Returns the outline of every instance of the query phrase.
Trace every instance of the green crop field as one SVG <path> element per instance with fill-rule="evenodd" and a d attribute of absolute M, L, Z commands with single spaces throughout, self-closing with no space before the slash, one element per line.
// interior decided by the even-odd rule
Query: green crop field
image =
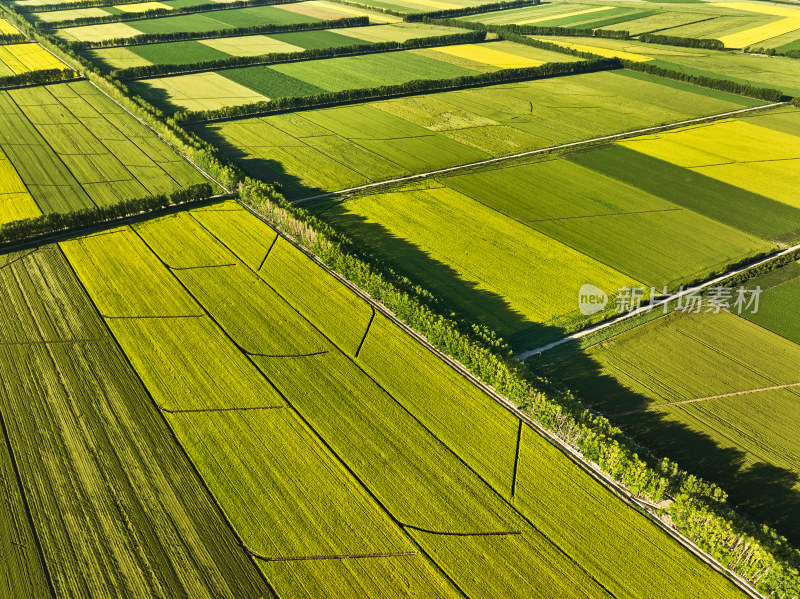
<path fill-rule="evenodd" d="M 194 131 L 229 152 L 251 175 L 281 182 L 288 197 L 298 198 L 415 173 L 419 173 L 631 129 L 706 114 L 728 111 L 759 103 L 729 94 L 717 93 L 691 86 L 630 77 L 621 72 L 605 72 L 433 94 L 339 107 L 193 127 Z"/>
<path fill-rule="evenodd" d="M 218 597 L 269 596 L 269 591 L 252 563 L 243 555 L 209 495 L 102 322 L 57 246 L 51 246 L 6 256 L 2 276 L 2 344 L 0 406 L 5 437 L 3 445 L 4 499 L 16 515 L 16 533 L 3 538 L 22 543 L 3 555 L 3 581 L 9 597 L 48 595 L 35 546 L 40 545 L 50 583 L 66 596 L 113 596 L 150 597 L 157 595 Z M 27 498 L 31 524 L 19 508 L 20 490 Z M 13 452 L 18 478 L 8 475 L 8 450 Z M 7 568 L 27 552 L 27 561 L 8 576 Z"/>
<path fill-rule="evenodd" d="M 34 333 L 47 344 L 3 346 L 3 369 L 13 368 L 15 389 L 37 389 L 49 407 L 20 403 L 21 392 L 5 389 L 0 399 L 26 492 L 62 509 L 34 514 L 33 524 L 71 536 L 42 539 L 49 575 L 68 589 L 90 584 L 99 597 L 124 587 L 129 596 L 151 596 L 154 583 L 190 596 L 270 596 L 254 569 L 256 565 L 279 596 L 454 597 L 458 596 L 561 597 L 635 596 L 638 589 L 657 584 L 664 592 L 678 597 L 700 586 L 723 598 L 740 596 L 731 583 L 696 561 L 680 545 L 608 492 L 508 411 L 466 380 L 264 224 L 231 203 L 222 203 L 46 246 L 2 269 L 11 290 L 0 319 L 16 313 L 12 305 L 36 306 L 6 329 L 15 343 Z M 191 502 L 191 511 L 169 512 L 181 506 L 178 493 L 206 498 L 209 491 L 244 547 L 234 544 L 229 529 L 215 527 L 219 513 L 204 518 L 202 537 L 194 536 L 207 502 Z M 139 542 L 149 561 L 131 559 L 131 539 L 115 530 L 111 498 L 146 536 Z M 118 456 L 105 474 L 130 483 L 121 490 L 83 495 L 111 455 Z M 589 501 L 603 511 L 604 518 L 586 517 L 577 530 L 569 511 L 550 508 Z M 79 570 L 70 568 L 86 543 L 103 543 L 106 549 Z M 60 371 L 63 387 L 56 393 L 36 383 L 34 372 Z M 99 518 L 98 526 L 41 520 L 60 512 Z M 60 432 L 34 447 L 24 431 L 33 423 Z M 181 558 L 155 559 L 180 529 Z M 116 555 L 118 579 L 98 580 L 98 568 Z M 69 461 L 41 464 L 33 456 L 47 449 Z M 197 476 L 179 469 L 188 456 L 208 491 L 196 489 Z M 43 584 L 34 568 L 14 585 Z M 30 292 L 47 288 L 42 304 L 31 304 Z M 586 538 L 607 539 L 613 525 L 617 541 L 591 544 Z M 159 511 L 144 500 L 148 493 L 159 493 Z M 92 397 L 91 416 L 78 406 Z M 58 484 L 65 472 L 73 473 L 69 485 Z M 41 287 L 47 276 L 59 284 Z M 421 377 L 405 377 L 410 367 Z"/>
<path fill-rule="evenodd" d="M 64 212 L 174 191 L 206 180 L 198 171 L 131 116 L 86 81 L 25 88 L 0 92 L 0 147 L 8 159 L 8 166 L 16 170 L 16 176 L 33 199 L 41 213 Z M 0 217 L 2 223 L 14 219 L 14 211 L 9 206 Z"/>
<path fill-rule="evenodd" d="M 744 314 L 745 318 L 785 338 L 800 344 L 800 323 L 795 319 L 788 317 L 795 309 L 800 299 L 800 281 L 797 277 L 800 273 L 800 265 L 796 262 L 770 275 L 749 282 L 750 286 L 759 285 L 763 291 L 758 312 Z"/>
<path fill-rule="evenodd" d="M 550 373 L 579 393 L 581 397 L 602 412 L 613 416 L 616 422 L 661 453 L 675 458 L 700 474 L 721 484 L 740 508 L 797 540 L 797 497 L 800 492 L 800 447 L 791 431 L 798 425 L 797 399 L 800 387 L 771 388 L 799 383 L 800 347 L 734 314 L 687 314 L 676 312 L 606 341 L 550 367 Z M 774 317 L 781 308 L 785 318 L 787 304 L 769 291 L 761 295 L 758 314 L 745 314 L 747 319 L 757 321 L 763 314 Z M 678 405 L 669 404 L 700 398 L 710 399 Z M 746 288 L 754 287 L 755 282 L 748 282 Z"/>

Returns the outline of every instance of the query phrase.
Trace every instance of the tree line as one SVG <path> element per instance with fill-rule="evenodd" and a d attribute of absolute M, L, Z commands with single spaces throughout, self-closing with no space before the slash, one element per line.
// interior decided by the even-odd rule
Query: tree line
<path fill-rule="evenodd" d="M 623 66 L 631 70 L 643 72 L 661 77 L 680 81 L 708 88 L 772 102 L 780 102 L 783 97 L 783 92 L 777 89 L 758 87 L 723 79 L 719 79 L 705 76 L 699 76 L 660 67 L 646 63 L 622 60 Z"/>
<path fill-rule="evenodd" d="M 523 45 L 526 45 L 537 48 L 570 55 L 590 60 L 602 58 L 602 56 L 589 52 L 577 50 L 555 43 L 537 39 L 521 35 L 508 31 L 503 31 L 497 35 L 502 39 Z"/>
<path fill-rule="evenodd" d="M 800 593 L 800 553 L 783 538 L 767 527 L 755 524 L 734 512 L 726 503 L 727 495 L 722 489 L 682 470 L 670 459 L 658 459 L 633 441 L 605 418 L 587 408 L 570 393 L 553 391 L 540 379 L 533 380 L 525 368 L 513 358 L 510 349 L 490 331 L 478 326 L 469 327 L 441 315 L 442 305 L 431 295 L 364 254 L 358 246 L 323 221 L 285 200 L 274 186 L 247 178 L 240 190 L 240 199 L 276 226 L 389 309 L 402 321 L 426 337 L 433 346 L 462 363 L 481 380 L 512 400 L 536 421 L 571 445 L 634 493 L 657 503 L 666 497 L 673 498 L 666 510 L 676 527 L 727 567 L 751 580 L 763 592 Z"/>
<path fill-rule="evenodd" d="M 430 18 L 426 13 L 421 22 L 443 26 L 491 32 L 503 36 L 507 34 L 513 34 L 521 36 L 534 35 L 576 37 L 593 37 L 625 40 L 630 39 L 629 31 L 623 31 L 596 29 L 584 29 L 560 27 L 542 27 L 531 25 L 518 25 L 510 24 L 502 25 L 486 24 L 477 22 L 465 21 L 452 18 Z"/>
<path fill-rule="evenodd" d="M 770 56 L 780 56 L 792 58 L 800 58 L 800 49 L 790 49 L 786 51 L 779 51 L 775 48 L 749 47 L 744 50 L 746 53 L 763 54 Z"/>
<path fill-rule="evenodd" d="M 369 26 L 369 17 L 347 17 L 340 19 L 314 22 L 279 25 L 275 24 L 267 24 L 201 32 L 174 32 L 145 34 L 124 38 L 118 38 L 94 41 L 78 41 L 66 42 L 70 49 L 76 51 L 158 43 L 162 43 L 239 36 L 286 33 L 330 29 Z M 57 41 L 53 41 L 57 45 L 64 47 Z M 83 61 L 90 68 L 94 68 L 89 64 Z"/>
<path fill-rule="evenodd" d="M 585 73 L 620 68 L 621 64 L 616 58 L 602 58 L 597 60 L 560 63 L 547 63 L 539 66 L 513 69 L 507 69 L 446 79 L 424 80 L 415 80 L 400 84 L 322 93 L 306 96 L 295 96 L 234 106 L 228 106 L 213 110 L 180 112 L 173 116 L 177 122 L 190 123 L 214 120 L 224 120 L 298 109 L 305 109 L 337 105 L 359 101 L 380 99 L 436 91 L 460 89 L 515 81 L 531 80 L 573 74 Z"/>
<path fill-rule="evenodd" d="M 127 12 L 89 17 L 81 17 L 59 21 L 45 22 L 41 21 L 34 23 L 38 28 L 55 29 L 70 27 L 143 20 L 159 17 L 172 16 L 260 6 L 293 3 L 301 0 L 236 0 L 232 2 L 212 3 L 170 8 L 159 8 L 151 9 L 141 12 Z"/>
<path fill-rule="evenodd" d="M 717 50 L 725 50 L 724 42 L 717 39 L 707 39 L 682 37 L 645 33 L 639 35 L 637 39 L 642 42 L 666 45 Z"/>
<path fill-rule="evenodd" d="M 9 34 L 0 34 L 0 44 L 5 44 L 22 43 L 28 40 L 22 33 L 11 33 Z"/>
<path fill-rule="evenodd" d="M 437 19 L 446 18 L 452 18 L 476 14 L 506 10 L 540 4 L 541 0 L 510 0 L 493 3 L 471 6 L 467 6 L 454 9 L 436 11 L 421 13 L 413 13 L 404 15 L 404 20 L 408 22 L 422 22 L 427 18 Z"/>
<path fill-rule="evenodd" d="M 315 252 L 318 256 L 396 314 L 401 320 L 428 338 L 435 347 L 462 363 L 478 378 L 515 402 L 530 416 L 608 471 L 613 470 L 633 492 L 653 500 L 666 495 L 675 499 L 667 509 L 677 529 L 716 557 L 722 564 L 750 579 L 762 593 L 792 596 L 800 594 L 800 554 L 786 540 L 767 527 L 747 520 L 730 510 L 723 491 L 679 469 L 673 461 L 656 459 L 603 417 L 585 407 L 568 392 L 558 393 L 549 390 L 541 379 L 532 379 L 526 368 L 513 358 L 509 347 L 485 328 L 455 321 L 432 295 L 360 253 L 360 249 L 326 224 L 286 201 L 274 186 L 250 179 L 215 147 L 184 128 L 132 92 L 122 82 L 104 78 L 94 66 L 59 39 L 33 30 L 26 21 L 15 22 L 21 29 L 49 49 L 70 57 L 89 79 L 142 119 L 228 188 L 240 187 L 240 199 L 258 210 L 270 223 Z"/>
<path fill-rule="evenodd" d="M 47 83 L 74 79 L 78 76 L 73 70 L 67 68 L 63 69 L 49 69 L 32 71 L 28 72 L 4 77 L 0 77 L 0 88 L 7 88 Z"/>
<path fill-rule="evenodd" d="M 124 200 L 112 204 L 87 208 L 66 213 L 50 213 L 35 217 L 10 222 L 0 227 L 0 243 L 13 243 L 65 231 L 83 228 L 118 219 L 152 211 L 172 205 L 198 201 L 210 198 L 214 195 L 214 190 L 208 182 L 173 191 L 169 196 L 164 194 L 147 196 L 143 198 Z"/>
<path fill-rule="evenodd" d="M 295 52 L 281 53 L 273 53 L 251 56 L 234 56 L 226 58 L 180 65 L 170 64 L 157 64 L 137 66 L 113 71 L 111 76 L 124 81 L 136 79 L 209 71 L 260 65 L 265 65 L 330 58 L 342 56 L 351 56 L 447 45 L 480 43 L 485 40 L 486 32 L 471 31 L 463 33 L 411 39 L 401 42 L 394 41 L 356 44 L 345 46 L 322 48 L 313 48 Z"/>

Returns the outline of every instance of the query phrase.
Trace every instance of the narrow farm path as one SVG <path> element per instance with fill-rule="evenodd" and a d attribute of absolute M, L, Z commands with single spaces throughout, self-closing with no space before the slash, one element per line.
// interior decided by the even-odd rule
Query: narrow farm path
<path fill-rule="evenodd" d="M 628 137 L 668 130 L 694 124 L 703 123 L 751 112 L 764 110 L 786 105 L 788 102 L 778 102 L 759 106 L 747 108 L 686 120 L 613 134 L 570 143 L 552 146 L 456 166 L 398 178 L 386 180 L 294 200 L 293 203 L 298 205 L 322 200 L 339 195 L 352 193 L 382 186 L 425 178 L 436 175 L 459 171 L 479 166 L 502 162 L 518 158 L 551 152 L 566 149 L 576 148 L 597 143 L 611 141 Z"/>
<path fill-rule="evenodd" d="M 656 410 L 667 407 L 704 401 L 755 393 L 796 387 L 800 386 L 800 382 L 788 384 L 752 389 L 710 396 L 679 401 L 660 404 L 634 410 L 609 415 L 609 417 L 618 417 Z"/>

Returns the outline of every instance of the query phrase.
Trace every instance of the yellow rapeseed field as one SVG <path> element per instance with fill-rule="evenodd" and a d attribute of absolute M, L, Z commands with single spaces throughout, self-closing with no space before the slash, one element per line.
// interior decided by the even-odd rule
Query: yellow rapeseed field
<path fill-rule="evenodd" d="M 13 166 L 4 154 L 0 150 L 0 225 L 17 220 L 36 217 L 42 214 L 39 208 L 27 189 Z"/>
<path fill-rule="evenodd" d="M 644 136 L 618 142 L 618 144 L 676 165 L 688 168 L 707 176 L 790 205 L 800 207 L 800 198 L 797 194 L 800 184 L 800 137 L 740 120 L 733 119 L 668 131 L 654 135 Z"/>
<path fill-rule="evenodd" d="M 436 48 L 436 51 L 481 63 L 491 65 L 500 68 L 518 68 L 538 66 L 545 63 L 540 61 L 487 47 L 483 44 L 465 44 Z"/>
<path fill-rule="evenodd" d="M 0 61 L 9 67 L 15 74 L 19 74 L 37 70 L 55 69 L 64 68 L 64 64 L 54 56 L 38 44 L 32 43 L 20 43 L 0 46 Z"/>
<path fill-rule="evenodd" d="M 0 34 L 5 35 L 16 34 L 20 33 L 15 27 L 8 22 L 0 18 Z"/>
<path fill-rule="evenodd" d="M 780 16 L 785 18 L 769 23 L 724 36 L 719 38 L 727 48 L 744 48 L 775 37 L 800 29 L 800 10 L 794 8 L 744 2 L 722 2 L 713 4 L 717 7 L 727 8 L 767 15 Z"/>

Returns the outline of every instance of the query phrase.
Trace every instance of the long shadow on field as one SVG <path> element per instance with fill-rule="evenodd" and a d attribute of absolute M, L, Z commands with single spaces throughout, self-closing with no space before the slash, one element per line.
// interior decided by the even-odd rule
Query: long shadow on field
<path fill-rule="evenodd" d="M 509 303 L 502 295 L 479 288 L 476 282 L 465 280 L 450 266 L 435 259 L 423 249 L 408 240 L 398 236 L 379 223 L 367 221 L 363 216 L 351 213 L 339 199 L 311 206 L 311 211 L 356 242 L 361 250 L 399 274 L 432 293 L 439 300 L 438 311 L 445 314 L 453 313 L 457 319 L 484 325 L 501 336 L 517 351 L 531 348 L 564 336 L 563 329 L 532 322 L 519 312 L 511 308 Z M 469 239 L 463 239 L 464 253 L 469 253 Z M 442 231 L 441 235 L 450 235 L 449 231 Z"/>
<path fill-rule="evenodd" d="M 654 410 L 611 419 L 613 422 L 659 456 L 670 457 L 686 470 L 718 485 L 729 493 L 729 502 L 742 513 L 754 520 L 772 526 L 796 545 L 800 545 L 800 476 L 797 472 L 766 463 L 747 462 L 747 453 L 734 447 L 723 447 L 709 436 L 671 418 L 667 412 Z M 573 391 L 579 399 L 603 413 L 612 414 L 645 408 L 653 404 L 652 400 L 625 387 L 617 379 L 602 372 L 599 364 L 585 353 L 577 353 L 551 365 L 542 365 L 541 371 Z"/>
<path fill-rule="evenodd" d="M 232 143 L 219 133 L 213 124 L 188 126 L 189 130 L 221 150 L 224 155 L 251 176 L 267 182 L 278 183 L 286 199 L 293 200 L 320 195 L 332 191 L 307 185 L 303 183 L 295 176 L 288 173 L 280 161 L 262 158 L 254 158 Z M 313 164 L 308 166 L 313 169 Z"/>

